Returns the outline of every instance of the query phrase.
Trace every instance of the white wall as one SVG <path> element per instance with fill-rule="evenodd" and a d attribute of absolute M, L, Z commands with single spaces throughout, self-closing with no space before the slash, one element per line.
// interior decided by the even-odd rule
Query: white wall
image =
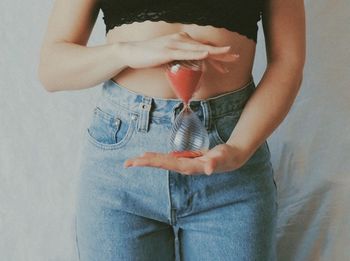
<path fill-rule="evenodd" d="M 74 237 L 74 211 L 77 170 L 83 133 L 101 86 L 84 90 L 47 93 L 36 78 L 40 46 L 53 1 L 32 1 L 6 0 L 0 2 L 0 211 L 0 260 L 17 261 L 77 260 Z M 350 99 L 349 82 L 350 78 L 349 21 L 350 6 L 347 0 L 324 0 L 316 1 L 306 0 L 308 53 L 302 87 L 289 114 L 269 139 L 279 192 L 278 251 L 280 260 L 350 260 L 350 138 L 349 103 Z M 265 52 L 261 27 L 260 28 L 254 72 L 256 82 L 260 81 L 265 65 Z M 101 12 L 89 43 L 95 45 L 104 43 L 104 25 Z"/>

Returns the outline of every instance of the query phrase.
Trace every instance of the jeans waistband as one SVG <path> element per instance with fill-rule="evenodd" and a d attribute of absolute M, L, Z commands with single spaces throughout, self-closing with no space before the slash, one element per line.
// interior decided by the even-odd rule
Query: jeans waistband
<path fill-rule="evenodd" d="M 102 88 L 102 99 L 107 99 L 112 104 L 123 107 L 129 111 L 140 116 L 143 122 L 148 122 L 149 118 L 162 118 L 163 122 L 167 117 L 172 123 L 177 115 L 181 110 L 183 106 L 182 100 L 178 99 L 153 97 L 140 93 L 133 92 L 111 79 L 104 81 Z M 210 119 L 216 118 L 226 114 L 231 114 L 240 113 L 244 107 L 245 104 L 254 91 L 256 87 L 253 76 L 251 78 L 248 82 L 238 89 L 205 99 L 194 99 L 190 100 L 189 104 L 191 108 L 199 117 L 203 117 L 205 127 L 209 130 L 210 124 Z"/>

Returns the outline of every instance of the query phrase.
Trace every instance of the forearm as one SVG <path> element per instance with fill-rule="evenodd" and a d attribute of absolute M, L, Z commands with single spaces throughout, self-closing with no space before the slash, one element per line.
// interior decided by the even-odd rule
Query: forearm
<path fill-rule="evenodd" d="M 40 62 L 38 70 L 38 75 L 41 82 L 47 91 L 77 90 L 92 87 L 106 80 L 111 78 L 127 67 L 126 63 L 123 58 L 122 52 L 123 52 L 121 43 L 109 44 L 91 47 L 84 46 L 72 43 L 61 42 L 59 43 L 55 43 L 43 48 L 41 52 Z"/>
<path fill-rule="evenodd" d="M 302 66 L 299 66 L 281 62 L 277 62 L 268 65 L 264 74 L 255 91 L 249 99 L 245 106 L 237 123 L 229 139 L 226 143 L 241 148 L 248 159 L 257 149 L 272 133 L 284 119 L 289 111 L 297 95 L 301 85 L 302 77 Z"/>

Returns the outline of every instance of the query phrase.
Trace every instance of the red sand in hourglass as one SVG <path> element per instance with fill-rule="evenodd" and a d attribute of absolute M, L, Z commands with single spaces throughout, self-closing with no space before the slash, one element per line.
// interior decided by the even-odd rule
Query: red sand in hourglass
<path fill-rule="evenodd" d="M 181 67 L 177 67 L 176 69 L 175 67 L 176 73 L 172 73 L 172 69 L 168 70 L 167 73 L 169 78 L 172 83 L 178 97 L 179 97 L 187 104 L 195 91 L 196 91 L 199 80 L 202 74 L 202 70 L 193 70 L 189 68 Z"/>

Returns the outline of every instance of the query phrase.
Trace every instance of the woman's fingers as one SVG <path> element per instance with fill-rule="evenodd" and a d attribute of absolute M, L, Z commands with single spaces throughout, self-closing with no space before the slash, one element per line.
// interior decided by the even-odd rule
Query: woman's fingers
<path fill-rule="evenodd" d="M 230 45 L 224 46 L 216 46 L 212 44 L 209 42 L 198 41 L 193 39 L 187 32 L 180 32 L 176 34 L 174 34 L 174 37 L 175 41 L 173 41 L 167 46 L 170 48 L 187 50 L 198 51 L 208 51 L 210 55 L 215 55 L 215 54 L 219 55 L 223 54 L 224 55 L 228 53 L 230 51 L 231 47 Z"/>
<path fill-rule="evenodd" d="M 193 51 L 207 51 L 211 54 L 219 54 L 226 53 L 230 50 L 231 46 L 223 46 L 219 47 L 205 44 L 202 44 L 197 42 L 193 42 L 175 41 L 177 42 L 172 42 L 169 46 L 169 48 L 173 49 L 177 49 Z"/>
<path fill-rule="evenodd" d="M 228 73 L 229 71 L 227 67 L 223 65 L 220 62 L 210 59 L 205 60 L 215 69 L 221 73 Z"/>
<path fill-rule="evenodd" d="M 176 49 L 170 51 L 170 56 L 172 60 L 198 60 L 206 58 L 209 54 L 208 51 L 192 51 Z"/>
<path fill-rule="evenodd" d="M 235 54 L 229 53 L 231 54 L 210 54 L 208 58 L 209 59 L 225 62 L 233 62 L 237 60 L 240 56 L 239 54 Z"/>
<path fill-rule="evenodd" d="M 210 55 L 204 60 L 208 63 L 215 69 L 221 73 L 228 73 L 229 71 L 229 69 L 221 62 L 235 62 L 238 58 L 240 56 L 233 56 L 229 55 L 218 57 L 212 56 L 214 55 Z"/>
<path fill-rule="evenodd" d="M 205 166 L 205 161 L 201 160 L 197 160 L 194 158 L 181 157 L 177 157 L 170 153 L 161 153 L 147 152 L 140 156 L 135 158 L 127 159 L 124 163 L 124 168 L 141 166 L 154 167 L 166 169 L 181 173 L 185 175 L 200 174 L 204 172 L 203 166 Z"/>

